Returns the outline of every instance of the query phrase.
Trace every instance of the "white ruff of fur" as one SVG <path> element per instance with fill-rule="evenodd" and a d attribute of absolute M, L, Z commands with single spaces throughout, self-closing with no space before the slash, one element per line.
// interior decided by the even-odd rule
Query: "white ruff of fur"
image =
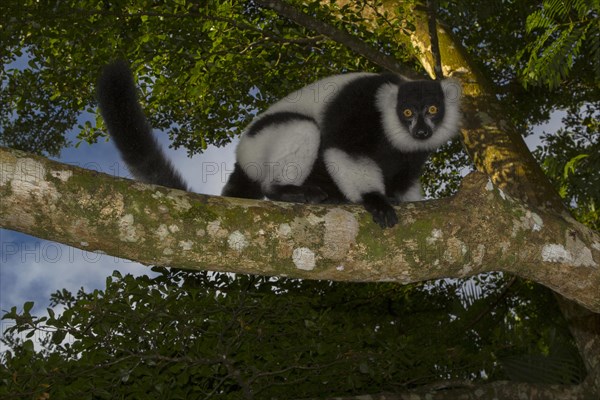
<path fill-rule="evenodd" d="M 382 121 L 385 135 L 394 147 L 401 151 L 407 152 L 426 151 L 432 151 L 440 147 L 454 137 L 458 133 L 460 118 L 460 104 L 459 100 L 460 94 L 460 86 L 457 81 L 450 79 L 446 79 L 441 82 L 442 89 L 444 93 L 444 98 L 445 114 L 442 123 L 433 131 L 433 135 L 429 138 L 425 140 L 420 140 L 413 138 L 400 121 L 396 109 L 398 93 L 398 85 L 389 83 L 384 85 L 377 91 L 376 98 L 376 104 L 382 116 Z"/>

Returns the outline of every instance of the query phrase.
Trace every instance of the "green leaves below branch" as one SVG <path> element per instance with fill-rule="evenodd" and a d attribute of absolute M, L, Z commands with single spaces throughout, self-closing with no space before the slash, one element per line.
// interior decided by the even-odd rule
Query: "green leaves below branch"
<path fill-rule="evenodd" d="M 27 301 L 20 312 L 15 306 L 3 317 L 11 325 L 0 339 L 5 349 L 0 355 L 0 398 L 114 399 L 119 398 L 170 399 L 272 399 L 307 398 L 396 391 L 447 379 L 479 382 L 509 378 L 526 382 L 579 383 L 584 377 L 582 363 L 550 293 L 529 283 L 498 274 L 477 277 L 467 282 L 446 280 L 431 284 L 401 286 L 394 284 L 342 284 L 323 281 L 304 281 L 226 274 L 194 273 L 156 268 L 154 277 L 123 275 L 117 271 L 107 278 L 105 289 L 73 294 L 63 289 L 52 295 L 51 306 L 61 309 L 40 317 L 30 314 L 35 308 Z M 534 360 L 539 360 L 539 371 L 528 367 Z"/>
<path fill-rule="evenodd" d="M 525 355 L 515 356 L 500 360 L 509 379 L 516 381 L 535 383 L 545 383 L 552 384 L 558 382 L 566 385 L 575 383 L 581 381 L 585 375 L 585 371 L 581 363 L 569 354 L 557 355 L 536 355 L 529 354 Z"/>

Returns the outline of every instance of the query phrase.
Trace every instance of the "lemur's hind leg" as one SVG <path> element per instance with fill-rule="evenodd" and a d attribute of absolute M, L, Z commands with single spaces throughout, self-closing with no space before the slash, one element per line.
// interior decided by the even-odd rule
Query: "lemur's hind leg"
<path fill-rule="evenodd" d="M 318 155 L 320 140 L 320 132 L 315 120 L 302 114 L 290 112 L 266 114 L 258 118 L 243 134 L 237 149 L 237 161 L 235 170 L 222 193 L 227 196 L 258 198 L 259 193 L 272 200 L 305 203 L 321 203 L 327 198 L 327 194 L 317 186 L 303 184 L 312 172 Z"/>
<path fill-rule="evenodd" d="M 262 191 L 260 183 L 251 179 L 243 170 L 238 163 L 235 163 L 234 169 L 222 191 L 222 196 L 254 199 L 263 199 L 264 195 Z"/>

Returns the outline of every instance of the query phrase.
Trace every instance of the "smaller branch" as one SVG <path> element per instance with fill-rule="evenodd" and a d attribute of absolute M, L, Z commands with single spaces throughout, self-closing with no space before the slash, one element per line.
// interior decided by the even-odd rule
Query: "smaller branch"
<path fill-rule="evenodd" d="M 270 9 L 298 24 L 328 37 L 334 41 L 344 45 L 378 65 L 392 72 L 400 74 L 412 79 L 422 79 L 423 76 L 404 66 L 393 57 L 384 54 L 351 35 L 300 11 L 282 1 L 274 0 L 256 0 L 255 2 L 265 8 Z"/>
<path fill-rule="evenodd" d="M 227 370 L 229 374 L 237 383 L 242 389 L 245 399 L 253 399 L 254 397 L 252 390 L 248 384 L 243 378 L 241 373 L 239 369 L 235 368 L 234 363 L 225 355 L 222 356 L 222 361 Z"/>
<path fill-rule="evenodd" d="M 378 21 L 383 21 L 387 27 L 393 31 L 398 29 L 399 28 L 395 27 L 391 20 L 385 15 L 380 11 L 380 7 L 372 2 L 367 0 L 364 0 L 365 4 L 365 6 L 368 6 L 371 12 L 376 16 Z M 408 32 L 404 32 L 405 34 Z M 391 15 L 393 14 L 388 14 Z"/>
<path fill-rule="evenodd" d="M 441 58 L 441 54 L 439 46 L 439 42 L 437 32 L 437 0 L 427 0 L 428 27 L 431 46 L 431 51 L 433 58 L 435 77 L 436 80 L 440 80 L 443 79 L 442 63 Z"/>

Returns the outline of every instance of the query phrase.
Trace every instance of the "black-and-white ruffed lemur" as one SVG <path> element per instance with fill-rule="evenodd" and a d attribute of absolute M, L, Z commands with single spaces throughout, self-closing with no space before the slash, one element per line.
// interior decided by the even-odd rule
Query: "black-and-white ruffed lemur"
<path fill-rule="evenodd" d="M 419 177 L 428 155 L 456 135 L 459 127 L 459 102 L 460 88 L 455 80 L 410 80 L 394 74 L 349 73 L 325 78 L 288 95 L 254 118 L 242 135 L 236 151 L 236 164 L 222 192 L 223 196 L 310 203 L 361 203 L 373 215 L 373 220 L 383 228 L 394 226 L 398 220 L 392 201 L 419 201 L 422 197 Z M 98 83 L 99 106 L 109 132 L 133 176 L 141 181 L 186 190 L 188 186 L 166 157 L 157 142 L 138 102 L 133 77 L 126 63 L 118 60 L 104 68 Z"/>

